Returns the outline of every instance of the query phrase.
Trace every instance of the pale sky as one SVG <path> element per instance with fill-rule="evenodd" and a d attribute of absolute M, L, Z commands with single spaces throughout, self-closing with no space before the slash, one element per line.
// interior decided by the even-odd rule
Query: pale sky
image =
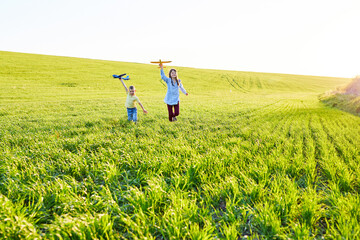
<path fill-rule="evenodd" d="M 145 63 L 159 59 L 172 60 L 175 66 L 260 72 L 284 73 L 344 77 L 353 77 L 360 74 L 360 0 L 184 0 L 10 0 L 0 0 L 0 50 L 8 51 L 77 57 Z"/>

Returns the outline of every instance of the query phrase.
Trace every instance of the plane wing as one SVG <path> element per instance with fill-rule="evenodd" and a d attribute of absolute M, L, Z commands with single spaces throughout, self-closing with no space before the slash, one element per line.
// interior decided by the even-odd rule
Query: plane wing
<path fill-rule="evenodd" d="M 151 63 L 159 64 L 162 63 L 170 63 L 173 61 L 160 61 L 162 62 L 158 61 L 152 61 Z"/>

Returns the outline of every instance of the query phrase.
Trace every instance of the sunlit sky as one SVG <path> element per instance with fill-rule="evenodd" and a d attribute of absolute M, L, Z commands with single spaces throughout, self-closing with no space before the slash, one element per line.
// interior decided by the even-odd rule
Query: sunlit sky
<path fill-rule="evenodd" d="M 180 0 L 48 0 L 0 0 L 0 50 L 31 53 L 146 63 L 157 59 L 172 60 L 174 66 L 179 66 L 246 71 L 346 77 L 353 77 L 360 74 L 360 0 Z"/>

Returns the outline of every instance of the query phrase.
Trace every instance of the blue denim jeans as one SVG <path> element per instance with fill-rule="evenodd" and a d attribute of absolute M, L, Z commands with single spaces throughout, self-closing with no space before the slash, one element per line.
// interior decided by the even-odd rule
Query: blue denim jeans
<path fill-rule="evenodd" d="M 137 108 L 127 108 L 128 119 L 129 121 L 133 121 L 136 122 L 137 120 Z"/>

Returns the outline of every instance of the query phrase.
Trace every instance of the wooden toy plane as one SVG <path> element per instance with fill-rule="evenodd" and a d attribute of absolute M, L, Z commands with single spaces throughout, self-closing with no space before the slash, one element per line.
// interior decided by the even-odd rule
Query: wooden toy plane
<path fill-rule="evenodd" d="M 161 61 L 161 59 L 158 60 L 160 61 L 153 61 L 150 63 L 157 64 L 170 63 L 173 61 Z M 162 67 L 165 68 L 165 66 Z"/>

